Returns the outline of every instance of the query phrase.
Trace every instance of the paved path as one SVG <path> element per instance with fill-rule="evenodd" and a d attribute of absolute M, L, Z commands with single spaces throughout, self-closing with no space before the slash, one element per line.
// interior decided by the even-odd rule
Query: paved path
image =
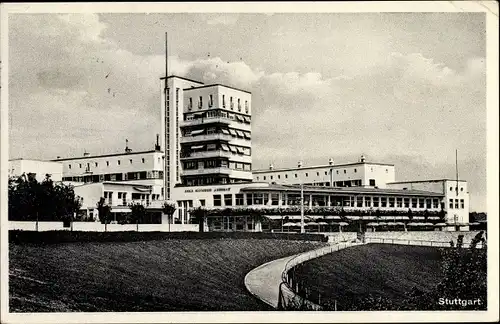
<path fill-rule="evenodd" d="M 244 280 L 247 290 L 256 297 L 274 308 L 278 308 L 279 292 L 279 287 L 282 280 L 281 276 L 286 264 L 291 258 L 296 257 L 294 255 L 266 263 L 252 270 L 246 275 Z"/>

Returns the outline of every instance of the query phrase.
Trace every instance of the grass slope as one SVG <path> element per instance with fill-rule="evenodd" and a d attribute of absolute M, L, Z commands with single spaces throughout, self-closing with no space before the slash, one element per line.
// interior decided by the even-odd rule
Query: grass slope
<path fill-rule="evenodd" d="M 305 263 L 296 269 L 296 274 L 310 290 L 311 297 L 317 300 L 318 292 L 321 296 L 321 300 L 325 302 L 336 299 L 340 308 L 343 298 L 363 298 L 370 293 L 376 296 L 383 296 L 393 299 L 395 303 L 414 287 L 418 288 L 423 291 L 431 291 L 441 279 L 440 263 L 441 257 L 438 248 L 427 247 L 381 244 L 370 244 L 353 247 L 318 258 Z"/>
<path fill-rule="evenodd" d="M 50 245 L 10 244 L 9 259 L 10 312 L 54 312 L 77 311 L 93 312 L 118 311 L 224 311 L 269 310 L 268 306 L 258 300 L 247 292 L 244 285 L 244 277 L 247 272 L 265 262 L 315 248 L 325 244 L 277 240 L 176 240 L 120 243 L 71 243 Z"/>

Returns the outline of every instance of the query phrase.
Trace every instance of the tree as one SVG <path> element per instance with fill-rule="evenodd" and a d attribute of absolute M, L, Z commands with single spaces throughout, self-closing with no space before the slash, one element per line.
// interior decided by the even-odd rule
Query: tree
<path fill-rule="evenodd" d="M 129 206 L 131 210 L 131 216 L 130 214 L 131 221 L 136 223 L 136 228 L 138 232 L 138 226 L 139 222 L 143 222 L 146 215 L 146 210 L 144 206 L 142 204 L 138 203 L 133 203 L 129 205 Z"/>
<path fill-rule="evenodd" d="M 108 219 L 110 215 L 111 211 L 111 207 L 110 206 L 105 204 L 105 200 L 102 196 L 97 204 L 98 213 L 100 221 L 105 224 L 105 232 L 107 232 L 107 227 Z"/>
<path fill-rule="evenodd" d="M 175 212 L 177 208 L 175 203 L 173 202 L 164 201 L 162 212 L 167 215 L 167 218 L 169 231 L 170 233 L 170 226 L 172 219 L 172 217 Z"/>
<path fill-rule="evenodd" d="M 204 232 L 204 225 L 208 212 L 205 208 L 201 207 L 199 207 L 191 209 L 191 214 L 195 221 L 196 222 L 199 224 L 199 232 Z"/>

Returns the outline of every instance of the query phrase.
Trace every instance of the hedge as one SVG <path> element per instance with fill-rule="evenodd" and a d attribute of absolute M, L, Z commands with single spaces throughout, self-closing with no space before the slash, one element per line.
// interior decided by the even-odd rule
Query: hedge
<path fill-rule="evenodd" d="M 282 240 L 305 241 L 327 242 L 328 238 L 322 234 L 304 233 L 306 234 L 292 233 L 247 232 L 146 232 L 137 232 L 133 231 L 123 232 L 94 232 L 72 231 L 47 231 L 41 232 L 31 231 L 9 230 L 9 242 L 15 244 L 31 243 L 34 244 L 51 244 L 77 242 L 126 242 L 179 239 L 273 239 Z"/>

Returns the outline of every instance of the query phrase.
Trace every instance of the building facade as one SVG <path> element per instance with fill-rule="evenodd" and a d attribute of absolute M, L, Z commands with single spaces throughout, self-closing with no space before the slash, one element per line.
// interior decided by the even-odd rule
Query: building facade
<path fill-rule="evenodd" d="M 313 166 L 303 166 L 301 161 L 296 168 L 290 168 L 276 169 L 271 164 L 268 170 L 257 170 L 253 171 L 253 177 L 254 181 L 261 181 L 270 183 L 298 185 L 300 184 L 316 186 L 337 187 L 372 187 L 385 188 L 387 183 L 395 182 L 395 168 L 393 164 L 377 163 L 366 162 L 363 155 L 358 162 L 352 163 L 340 164 L 336 165 L 332 158 L 327 165 Z"/>
<path fill-rule="evenodd" d="M 165 152 L 165 199 L 172 199 L 172 190 L 177 185 L 188 186 L 252 182 L 251 135 L 251 92 L 219 84 L 205 85 L 200 82 L 179 77 L 171 76 L 166 79 L 161 78 L 162 88 L 166 89 L 162 98 L 162 146 Z"/>
<path fill-rule="evenodd" d="M 448 230 L 469 230 L 469 194 L 467 184 L 465 180 L 439 179 L 437 180 L 407 181 L 387 183 L 388 187 L 391 188 L 405 190 L 424 190 L 438 193 L 443 195 L 442 206 L 446 213 L 446 223 L 449 225 Z"/>
<path fill-rule="evenodd" d="M 54 182 L 58 182 L 63 180 L 63 165 L 59 162 L 24 159 L 15 159 L 9 160 L 8 165 L 8 173 L 9 177 L 18 177 L 24 174 L 33 173 L 38 182 L 43 181 L 46 177 L 46 175 L 50 175 L 50 177 Z"/>

